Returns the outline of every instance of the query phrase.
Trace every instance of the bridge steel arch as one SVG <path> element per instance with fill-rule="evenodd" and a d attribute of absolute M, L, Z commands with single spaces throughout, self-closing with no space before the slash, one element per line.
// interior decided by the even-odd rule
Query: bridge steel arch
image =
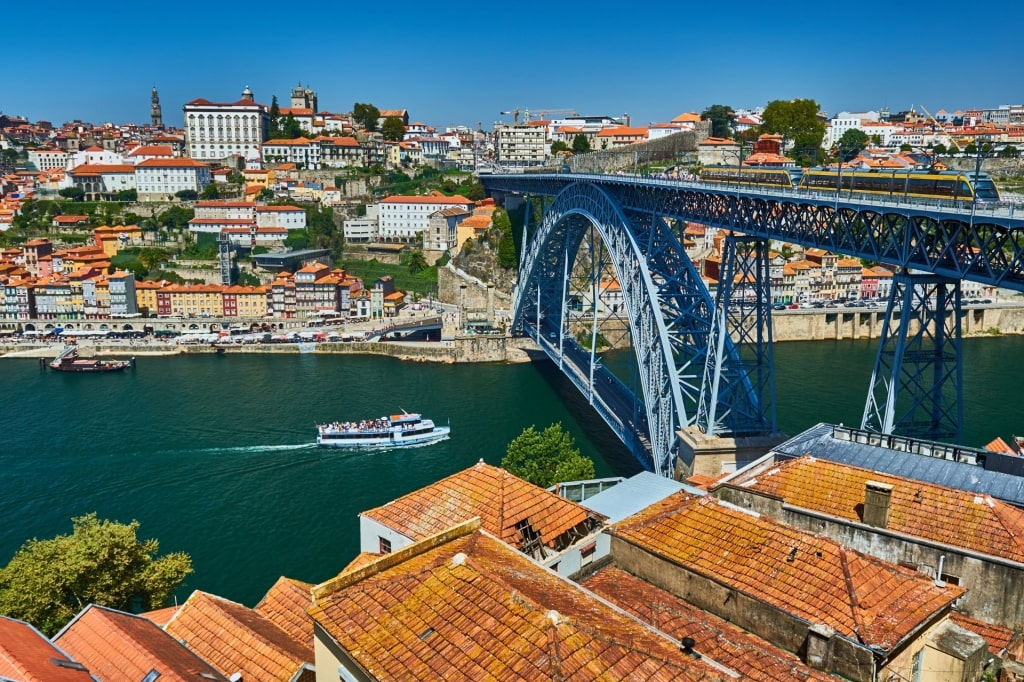
<path fill-rule="evenodd" d="M 601 187 L 593 183 L 581 182 L 565 185 L 546 208 L 543 218 L 522 255 L 519 278 L 513 295 L 512 330 L 534 336 L 550 355 L 557 356 L 568 342 L 563 338 L 567 273 L 590 226 L 597 230 L 608 253 L 621 287 L 644 399 L 646 424 L 633 424 L 637 437 L 623 439 L 644 466 L 661 475 L 671 475 L 680 452 L 677 431 L 695 423 L 704 380 L 714 303 L 668 220 L 652 204 L 643 211 L 627 211 Z M 748 414 L 757 400 L 732 341 L 726 344 L 723 375 L 733 388 L 730 394 L 745 407 L 728 413 Z M 599 410 L 611 427 L 622 435 L 625 426 L 612 414 Z M 558 350 L 544 340 L 544 333 L 558 337 Z"/>

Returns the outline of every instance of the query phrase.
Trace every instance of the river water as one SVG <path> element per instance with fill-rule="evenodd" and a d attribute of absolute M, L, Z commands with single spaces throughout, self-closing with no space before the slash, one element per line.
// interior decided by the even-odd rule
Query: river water
<path fill-rule="evenodd" d="M 161 552 L 188 551 L 196 570 L 178 596 L 199 588 L 252 606 L 280 575 L 316 583 L 337 574 L 358 552 L 358 514 L 467 467 L 480 459 L 499 465 L 507 443 L 527 427 L 561 422 L 574 436 L 581 451 L 594 459 L 598 476 L 633 474 L 639 467 L 550 363 L 507 365 L 434 365 L 366 355 L 275 355 L 140 357 L 136 371 L 103 375 L 43 374 L 35 360 L 4 360 L 0 370 L 0 566 L 27 540 L 70 532 L 72 517 L 95 511 L 102 518 L 140 521 L 142 537 L 160 539 Z M 781 429 L 792 434 L 821 421 L 859 425 L 875 350 L 873 341 L 777 343 L 777 402 Z M 1024 336 L 965 340 L 966 411 L 965 443 L 973 446 L 1024 431 L 1024 410 L 1019 409 Z M 452 425 L 452 439 L 428 446 L 394 451 L 348 452 L 316 448 L 314 424 L 319 421 L 351 420 L 393 413 L 403 408 Z"/>

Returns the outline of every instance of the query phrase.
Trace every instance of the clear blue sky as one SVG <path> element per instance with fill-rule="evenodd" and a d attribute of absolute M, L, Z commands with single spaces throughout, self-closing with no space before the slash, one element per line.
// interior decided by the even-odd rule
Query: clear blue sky
<path fill-rule="evenodd" d="M 439 5 L 348 3 L 318 12 L 279 4 L 259 10 L 260 4 L 226 7 L 219 3 L 115 3 L 103 13 L 58 19 L 67 0 L 58 0 L 51 13 L 57 23 L 44 26 L 22 20 L 4 30 L 7 65 L 0 80 L 0 112 L 60 123 L 76 118 L 96 123 L 148 122 L 150 88 L 158 87 L 165 124 L 182 127 L 182 104 L 193 99 L 236 101 L 246 84 L 268 106 L 273 95 L 286 107 L 290 89 L 300 82 L 318 92 L 320 109 L 346 113 L 356 101 L 409 110 L 411 118 L 439 128 L 454 124 L 491 127 L 505 109 L 571 108 L 582 114 L 630 115 L 634 126 L 668 120 L 685 111 L 699 112 L 714 103 L 749 109 L 776 99 L 810 98 L 829 113 L 924 106 L 932 112 L 1024 102 L 1019 30 L 1024 24 L 1024 3 L 1004 0 L 973 6 L 937 0 L 916 6 L 773 3 L 613 3 L 602 0 L 569 6 L 458 1 Z"/>

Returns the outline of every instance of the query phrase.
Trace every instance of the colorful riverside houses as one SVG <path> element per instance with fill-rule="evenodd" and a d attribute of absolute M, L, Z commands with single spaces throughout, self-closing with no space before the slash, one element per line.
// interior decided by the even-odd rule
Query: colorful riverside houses
<path fill-rule="evenodd" d="M 54 642 L 84 665 L 100 680 L 179 680 L 196 679 L 227 682 L 227 678 L 150 620 L 144 617 L 92 604 L 86 607 L 54 637 Z"/>
<path fill-rule="evenodd" d="M 49 640 L 31 624 L 4 616 L 0 616 L 0 679 L 21 682 L 95 682 L 95 678 L 89 672 L 87 668 Z"/>
<path fill-rule="evenodd" d="M 364 564 L 313 588 L 314 605 L 309 612 L 313 619 L 318 670 L 335 672 L 343 680 L 513 680 L 526 682 L 559 679 L 585 682 L 591 680 L 701 680 L 707 682 L 737 679 L 737 674 L 713 660 L 684 651 L 676 639 L 645 624 L 536 563 L 481 528 L 481 519 L 475 518 Z"/>
<path fill-rule="evenodd" d="M 381 554 L 395 551 L 478 516 L 484 530 L 541 564 L 565 576 L 571 576 L 583 567 L 607 554 L 607 538 L 600 535 L 605 517 L 576 503 L 521 479 L 502 469 L 480 461 L 471 467 L 384 505 L 360 514 L 360 550 L 366 554 Z"/>
<path fill-rule="evenodd" d="M 947 671 L 939 680 L 977 681 L 989 657 L 985 640 L 950 620 L 951 605 L 965 593 L 962 587 L 934 580 L 914 570 L 864 554 L 825 537 L 798 530 L 708 496 L 677 492 L 610 527 L 612 565 L 739 627 L 788 652 L 800 655 L 806 665 L 857 682 L 873 682 L 880 679 L 926 679 L 914 673 L 925 669 Z"/>

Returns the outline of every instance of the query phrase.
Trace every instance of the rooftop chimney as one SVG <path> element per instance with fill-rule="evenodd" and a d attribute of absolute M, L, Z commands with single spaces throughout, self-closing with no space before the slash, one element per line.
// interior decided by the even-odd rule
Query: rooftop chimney
<path fill-rule="evenodd" d="M 868 480 L 865 486 L 865 499 L 863 515 L 863 522 L 868 525 L 880 528 L 886 528 L 893 485 Z"/>

